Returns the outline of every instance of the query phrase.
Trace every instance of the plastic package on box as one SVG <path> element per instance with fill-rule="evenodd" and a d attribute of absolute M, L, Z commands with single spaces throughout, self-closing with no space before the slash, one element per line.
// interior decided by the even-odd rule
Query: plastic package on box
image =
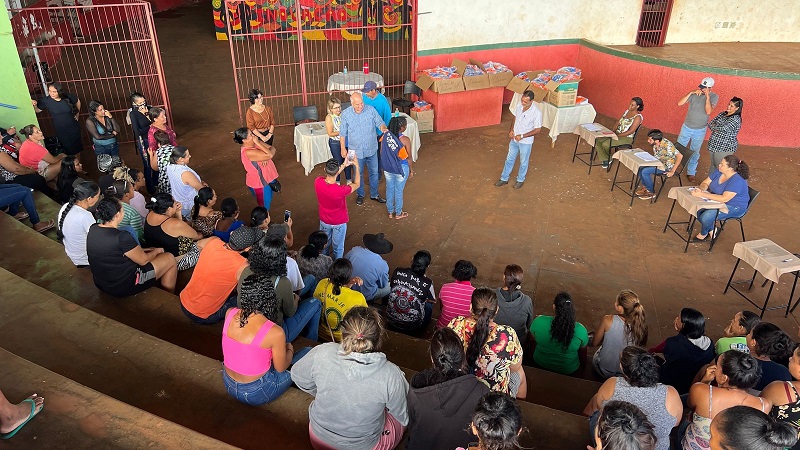
<path fill-rule="evenodd" d="M 439 93 L 445 93 L 463 91 L 464 87 L 463 81 L 455 66 L 439 67 L 422 70 L 418 75 L 416 85 L 424 91 L 429 89 Z"/>

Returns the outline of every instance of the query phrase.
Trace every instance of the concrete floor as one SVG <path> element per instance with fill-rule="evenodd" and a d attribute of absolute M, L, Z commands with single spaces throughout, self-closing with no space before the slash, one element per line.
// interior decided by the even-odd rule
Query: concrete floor
<path fill-rule="evenodd" d="M 663 47 L 650 47 L 646 48 L 633 45 L 615 46 L 610 47 L 639 55 L 654 57 L 674 62 L 724 68 L 740 69 L 797 74 L 800 73 L 800 67 L 797 62 L 800 57 L 800 43 L 767 43 L 745 42 L 720 42 L 716 43 L 680 44 L 668 44 Z"/>
<path fill-rule="evenodd" d="M 734 294 L 721 295 L 735 260 L 731 255 L 733 244 L 740 239 L 738 225 L 732 222 L 711 254 L 705 245 L 694 244 L 683 254 L 683 243 L 674 235 L 661 233 L 671 202 L 664 196 L 654 206 L 637 199 L 631 209 L 627 197 L 609 190 L 611 176 L 598 169 L 587 177 L 585 165 L 570 163 L 575 138 L 563 134 L 553 149 L 547 136 L 536 139 L 526 184 L 522 190 L 494 187 L 506 154 L 507 129 L 512 118 L 506 110 L 500 126 L 422 135 L 420 158 L 415 167 L 417 174 L 406 186 L 406 208 L 412 215 L 404 221 L 388 220 L 384 207 L 369 201 L 360 208 L 351 199 L 347 246 L 360 245 L 363 233 L 385 232 L 396 250 L 387 257 L 390 267 L 407 265 L 416 249 L 427 249 L 435 256 L 429 274 L 438 286 L 447 281 L 456 259 L 471 259 L 479 269 L 477 284 L 500 285 L 504 266 L 513 262 L 525 268 L 524 290 L 534 298 L 536 313 L 548 313 L 553 296 L 563 288 L 576 296 L 579 321 L 593 329 L 604 314 L 611 313 L 617 292 L 629 287 L 638 293 L 646 307 L 653 345 L 674 333 L 672 321 L 684 305 L 699 308 L 709 319 L 707 330 L 716 339 L 736 312 L 750 305 Z M 211 31 L 209 6 L 201 4 L 155 18 L 179 142 L 193 150 L 192 166 L 217 192 L 219 197 L 235 196 L 245 217 L 256 203 L 246 190 L 237 146 L 229 133 L 239 126 L 228 42 L 216 41 Z M 751 186 L 763 192 L 744 221 L 748 239 L 768 237 L 791 251 L 799 251 L 794 227 L 800 217 L 797 155 L 786 149 L 742 147 L 740 153 L 752 168 Z M 319 165 L 308 178 L 295 160 L 291 127 L 282 127 L 276 132 L 277 164 L 284 190 L 273 200 L 273 215 L 290 208 L 295 219 L 296 249 L 317 226 L 317 210 L 312 180 L 322 172 Z M 781 311 L 770 311 L 764 316 L 796 336 L 798 322 L 791 316 L 785 320 Z M 785 303 L 790 286 L 788 275 L 774 291 L 771 304 Z M 704 147 L 700 167 L 707 174 L 708 157 Z M 609 126 L 612 119 L 598 117 Z M 739 271 L 742 279 L 752 272 Z M 637 145 L 647 144 L 641 137 Z"/>

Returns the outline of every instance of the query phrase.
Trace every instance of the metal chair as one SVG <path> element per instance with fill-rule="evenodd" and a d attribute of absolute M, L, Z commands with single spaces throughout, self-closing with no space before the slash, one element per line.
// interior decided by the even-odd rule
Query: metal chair
<path fill-rule="evenodd" d="M 709 252 L 710 252 L 723 230 L 726 224 L 730 220 L 736 220 L 739 224 L 743 242 L 746 241 L 742 220 L 750 210 L 753 202 L 758 196 L 760 192 L 748 186 L 749 197 L 750 197 L 747 205 L 747 209 L 744 214 L 740 217 L 731 217 L 724 219 L 718 221 L 720 225 L 719 228 L 713 237 L 709 248 Z"/>
<path fill-rule="evenodd" d="M 683 186 L 681 178 L 682 173 L 692 153 L 691 151 L 681 144 L 676 142 L 675 146 L 682 156 L 681 161 L 672 178 L 677 178 L 680 186 Z M 656 174 L 654 182 L 660 180 L 661 184 L 655 195 L 651 201 L 651 203 L 655 203 L 658 199 L 663 189 L 666 182 L 669 178 L 664 174 Z"/>
<path fill-rule="evenodd" d="M 421 99 L 422 92 L 420 88 L 419 88 L 414 81 L 406 81 L 404 85 L 403 92 L 403 97 L 399 98 L 392 99 L 392 106 L 400 109 L 407 113 L 410 113 L 410 108 L 414 105 L 414 101 L 404 97 L 410 94 L 412 95 L 416 95 L 417 99 Z"/>
<path fill-rule="evenodd" d="M 610 172 L 612 166 L 614 161 L 613 156 L 616 151 L 624 149 L 632 149 L 637 136 L 642 124 L 641 122 L 634 132 L 632 136 L 632 140 L 630 144 L 621 144 L 614 146 L 612 145 L 609 149 L 609 160 L 610 162 L 607 168 L 607 173 Z"/>
<path fill-rule="evenodd" d="M 294 122 L 295 126 L 301 123 L 313 122 L 317 122 L 319 119 L 317 107 L 314 105 L 310 105 L 306 106 L 297 106 L 293 107 L 293 114 Z"/>

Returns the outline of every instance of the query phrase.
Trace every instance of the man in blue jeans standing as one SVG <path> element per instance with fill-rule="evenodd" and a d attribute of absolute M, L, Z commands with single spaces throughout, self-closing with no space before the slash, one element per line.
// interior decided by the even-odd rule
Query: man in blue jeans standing
<path fill-rule="evenodd" d="M 356 92 L 350 95 L 351 103 L 351 108 L 346 109 L 341 115 L 340 138 L 341 147 L 347 151 L 354 150 L 362 176 L 357 192 L 356 205 L 363 205 L 365 192 L 363 184 L 363 176 L 368 170 L 370 187 L 370 198 L 380 203 L 386 203 L 386 200 L 379 195 L 378 188 L 378 146 L 375 129 L 379 128 L 382 134 L 387 131 L 386 124 L 373 106 L 365 105 L 361 92 Z"/>
<path fill-rule="evenodd" d="M 538 108 L 533 106 L 534 93 L 528 89 L 522 95 L 521 101 L 514 112 L 515 118 L 509 131 L 510 140 L 508 153 L 502 173 L 495 186 L 500 187 L 507 184 L 512 170 L 518 156 L 520 160 L 520 165 L 516 182 L 513 186 L 516 190 L 522 187 L 526 176 L 531 150 L 534 140 L 534 136 L 540 132 L 542 124 L 542 115 Z"/>
<path fill-rule="evenodd" d="M 707 77 L 702 80 L 697 89 L 691 91 L 678 101 L 678 106 L 682 106 L 688 102 L 689 106 L 686 117 L 677 140 L 681 144 L 693 152 L 686 165 L 687 178 L 691 183 L 696 181 L 695 176 L 700 156 L 699 151 L 704 140 L 710 115 L 718 103 L 718 95 L 710 91 L 715 83 L 713 78 Z"/>

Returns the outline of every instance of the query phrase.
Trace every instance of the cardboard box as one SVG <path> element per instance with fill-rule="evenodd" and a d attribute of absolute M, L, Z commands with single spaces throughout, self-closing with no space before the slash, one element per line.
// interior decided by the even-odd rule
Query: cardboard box
<path fill-rule="evenodd" d="M 541 90 L 536 86 L 519 78 L 512 74 L 512 78 L 506 88 L 520 94 L 524 93 L 527 90 L 533 90 L 537 97 L 536 101 L 545 101 L 546 97 L 546 93 L 538 93 L 537 95 L 536 89 Z M 545 69 L 536 70 L 526 71 L 527 77 L 530 79 L 534 79 L 541 73 L 545 72 Z M 541 97 L 541 99 L 537 98 Z"/>
<path fill-rule="evenodd" d="M 419 133 L 428 133 L 434 131 L 434 109 L 422 111 L 417 111 L 411 110 L 410 117 L 417 122 L 418 128 Z"/>
<path fill-rule="evenodd" d="M 547 98 L 549 103 L 557 107 L 564 107 L 573 106 L 576 104 L 577 94 L 577 89 L 574 90 L 549 91 Z"/>
<path fill-rule="evenodd" d="M 534 101 L 539 102 L 544 102 L 548 100 L 549 91 L 531 83 L 529 88 L 534 94 Z"/>
<path fill-rule="evenodd" d="M 489 80 L 489 87 L 506 87 L 511 80 L 514 76 L 513 72 L 509 70 L 508 71 L 496 73 L 487 73 Z M 483 68 L 485 64 L 480 61 L 470 58 L 469 61 L 470 63 L 478 66 L 478 67 Z"/>
<path fill-rule="evenodd" d="M 488 74 L 464 76 L 466 68 L 469 63 L 458 59 L 453 59 L 453 65 L 457 68 L 457 72 L 462 76 L 465 88 L 465 90 L 473 90 L 489 88 L 490 84 Z M 480 64 L 478 68 L 482 71 L 482 64 Z"/>
<path fill-rule="evenodd" d="M 435 79 L 423 73 L 419 75 L 416 85 L 423 91 L 431 90 L 437 93 L 446 93 L 464 91 L 464 83 L 462 77 L 455 78 L 439 79 Z"/>
<path fill-rule="evenodd" d="M 573 91 L 577 92 L 579 83 L 581 79 L 571 80 L 562 82 L 550 81 L 545 86 L 547 90 L 552 91 Z"/>

